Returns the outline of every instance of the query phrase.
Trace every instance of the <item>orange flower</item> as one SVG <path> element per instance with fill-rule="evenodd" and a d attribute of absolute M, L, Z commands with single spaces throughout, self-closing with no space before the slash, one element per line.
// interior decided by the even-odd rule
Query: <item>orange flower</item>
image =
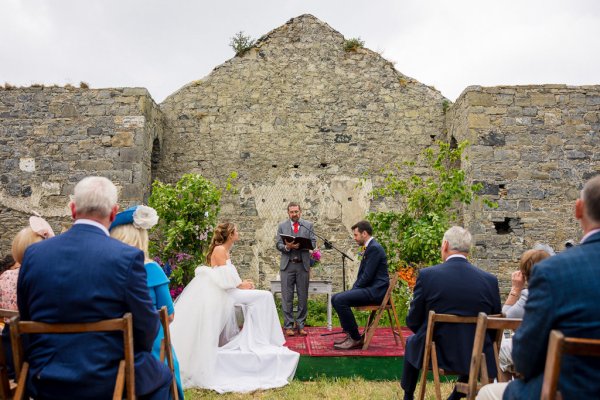
<path fill-rule="evenodd" d="M 416 283 L 416 272 L 414 268 L 410 266 L 401 266 L 398 271 L 399 279 L 403 280 L 408 286 L 411 290 L 413 290 Z"/>

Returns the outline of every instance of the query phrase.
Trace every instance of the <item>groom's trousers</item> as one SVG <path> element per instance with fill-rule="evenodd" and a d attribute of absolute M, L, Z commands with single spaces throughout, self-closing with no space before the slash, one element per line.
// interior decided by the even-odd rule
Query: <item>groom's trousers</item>
<path fill-rule="evenodd" d="M 285 269 L 280 272 L 282 295 L 282 307 L 284 318 L 284 329 L 293 329 L 295 319 L 298 329 L 304 329 L 307 312 L 308 289 L 309 283 L 309 273 L 304 267 L 302 263 L 294 263 L 290 262 Z M 297 318 L 294 318 L 293 307 L 294 292 L 297 291 L 298 297 L 298 307 Z"/>

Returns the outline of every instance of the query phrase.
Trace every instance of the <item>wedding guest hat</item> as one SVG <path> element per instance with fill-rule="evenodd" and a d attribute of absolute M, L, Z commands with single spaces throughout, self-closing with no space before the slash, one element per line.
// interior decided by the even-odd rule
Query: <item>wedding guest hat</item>
<path fill-rule="evenodd" d="M 156 225 L 159 219 L 156 210 L 151 207 L 143 205 L 138 205 L 129 208 L 117 214 L 114 220 L 110 226 L 109 230 L 121 225 L 133 224 L 135 228 L 149 229 Z"/>
<path fill-rule="evenodd" d="M 44 239 L 50 238 L 55 236 L 53 230 L 47 221 L 42 218 L 38 216 L 31 216 L 29 219 L 29 224 L 32 231 Z"/>

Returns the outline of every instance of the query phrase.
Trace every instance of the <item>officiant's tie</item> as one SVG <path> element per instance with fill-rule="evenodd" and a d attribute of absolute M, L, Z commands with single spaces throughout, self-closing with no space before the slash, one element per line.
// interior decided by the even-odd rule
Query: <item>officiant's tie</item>
<path fill-rule="evenodd" d="M 294 222 L 293 225 L 293 230 L 296 235 L 299 231 L 299 222 Z"/>

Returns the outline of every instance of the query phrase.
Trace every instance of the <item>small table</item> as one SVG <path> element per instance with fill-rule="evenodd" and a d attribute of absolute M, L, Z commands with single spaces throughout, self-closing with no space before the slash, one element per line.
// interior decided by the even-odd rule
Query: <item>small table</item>
<path fill-rule="evenodd" d="M 309 280 L 308 294 L 327 294 L 327 328 L 330 332 L 332 329 L 332 306 L 331 302 L 332 292 L 332 282 L 325 280 Z M 281 280 L 271 280 L 270 283 L 271 291 L 274 296 L 277 292 L 281 293 Z"/>

